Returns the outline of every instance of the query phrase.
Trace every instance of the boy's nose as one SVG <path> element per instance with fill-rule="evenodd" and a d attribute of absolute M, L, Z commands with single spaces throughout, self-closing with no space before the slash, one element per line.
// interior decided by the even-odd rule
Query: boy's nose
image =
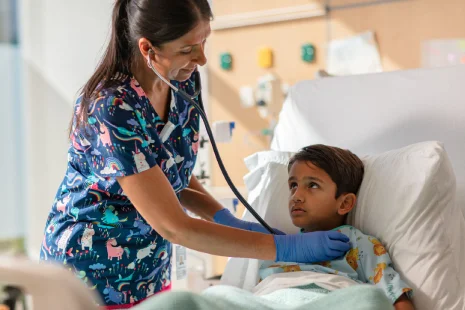
<path fill-rule="evenodd" d="M 300 190 L 296 190 L 292 197 L 293 202 L 304 202 L 304 196 L 298 191 Z"/>

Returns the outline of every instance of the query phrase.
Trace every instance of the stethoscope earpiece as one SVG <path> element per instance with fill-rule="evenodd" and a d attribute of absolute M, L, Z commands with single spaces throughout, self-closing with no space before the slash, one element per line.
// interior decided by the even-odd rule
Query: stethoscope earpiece
<path fill-rule="evenodd" d="M 151 60 L 150 55 L 155 53 L 154 52 L 152 49 L 149 49 L 147 56 L 147 64 L 150 68 L 152 67 L 151 62 Z"/>

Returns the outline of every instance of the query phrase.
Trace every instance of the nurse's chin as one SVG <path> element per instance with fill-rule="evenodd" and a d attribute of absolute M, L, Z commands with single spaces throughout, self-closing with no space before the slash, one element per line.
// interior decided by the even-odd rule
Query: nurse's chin
<path fill-rule="evenodd" d="M 188 80 L 189 80 L 190 76 L 190 75 L 183 74 L 179 74 L 175 80 L 179 82 L 184 82 Z"/>
<path fill-rule="evenodd" d="M 178 74 L 177 73 L 176 81 L 181 82 L 187 81 L 191 76 L 193 72 L 194 71 L 188 70 L 180 70 Z"/>

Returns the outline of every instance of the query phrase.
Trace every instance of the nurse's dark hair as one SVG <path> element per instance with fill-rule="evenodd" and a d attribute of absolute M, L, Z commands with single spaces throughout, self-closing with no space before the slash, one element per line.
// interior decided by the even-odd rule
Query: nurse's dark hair
<path fill-rule="evenodd" d="M 76 127 L 80 126 L 87 121 L 87 116 L 89 105 L 102 89 L 114 85 L 115 81 L 113 77 L 118 73 L 129 75 L 138 49 L 138 40 L 143 37 L 149 40 L 155 47 L 162 48 L 163 44 L 178 39 L 194 28 L 200 20 L 211 20 L 213 16 L 208 0 L 116 0 L 113 8 L 110 40 L 103 56 L 94 73 L 81 90 L 82 99 L 80 111 L 76 118 Z"/>
<path fill-rule="evenodd" d="M 352 193 L 357 195 L 363 179 L 364 171 L 364 165 L 358 156 L 347 150 L 332 146 L 329 146 L 321 144 L 316 144 L 305 147 L 295 154 L 289 161 L 288 170 L 290 170 L 295 162 L 309 162 L 326 172 L 336 184 L 336 198 L 345 193 Z"/>

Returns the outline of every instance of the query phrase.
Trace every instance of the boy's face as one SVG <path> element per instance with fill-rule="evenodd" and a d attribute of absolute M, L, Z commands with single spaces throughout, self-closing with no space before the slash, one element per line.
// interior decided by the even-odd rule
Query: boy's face
<path fill-rule="evenodd" d="M 309 162 L 305 161 L 296 161 L 292 166 L 289 172 L 289 178 L 288 182 L 290 191 L 289 206 L 290 215 L 294 225 L 308 231 L 319 231 L 330 230 L 343 224 L 344 215 L 350 211 L 345 210 L 346 201 L 347 196 L 343 194 L 335 199 L 337 187 L 335 183 L 325 171 Z"/>

